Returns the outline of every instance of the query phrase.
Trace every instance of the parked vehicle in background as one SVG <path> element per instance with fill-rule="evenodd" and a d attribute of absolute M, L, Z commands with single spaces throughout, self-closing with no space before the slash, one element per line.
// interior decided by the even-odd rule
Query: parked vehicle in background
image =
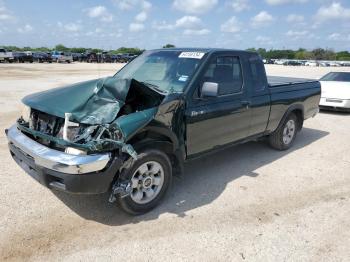
<path fill-rule="evenodd" d="M 121 53 L 120 60 L 119 62 L 123 63 L 127 63 L 131 61 L 137 57 L 137 55 L 128 53 L 123 53 L 122 55 Z"/>
<path fill-rule="evenodd" d="M 119 62 L 120 56 L 119 54 L 112 54 L 111 57 L 111 62 L 114 63 L 115 63 Z"/>
<path fill-rule="evenodd" d="M 330 63 L 326 62 L 320 62 L 317 64 L 321 67 L 329 67 L 330 65 Z"/>
<path fill-rule="evenodd" d="M 283 65 L 288 66 L 299 66 L 303 64 L 297 61 L 289 60 L 287 62 L 286 60 L 283 64 Z"/>
<path fill-rule="evenodd" d="M 75 61 L 82 62 L 83 61 L 82 57 L 83 59 L 83 55 L 79 53 L 71 53 L 74 63 Z"/>
<path fill-rule="evenodd" d="M 264 64 L 274 64 L 275 63 L 274 60 L 270 59 L 265 59 L 263 60 Z"/>
<path fill-rule="evenodd" d="M 350 68 L 350 61 L 345 61 L 340 63 L 342 67 L 343 66 L 349 66 Z"/>
<path fill-rule="evenodd" d="M 14 61 L 18 63 L 24 63 L 26 62 L 33 63 L 33 56 L 31 52 L 13 52 Z"/>
<path fill-rule="evenodd" d="M 7 62 L 11 63 L 15 60 L 14 59 L 12 51 L 7 51 L 6 49 L 2 48 L 0 48 L 0 62 Z"/>
<path fill-rule="evenodd" d="M 168 49 L 146 51 L 111 77 L 84 82 L 27 96 L 22 101 L 26 106 L 16 123 L 6 132 L 12 157 L 28 174 L 49 188 L 71 193 L 93 194 L 110 192 L 109 202 L 118 201 L 124 210 L 133 214 L 141 214 L 151 210 L 163 199 L 171 184 L 173 177 L 182 173 L 186 161 L 216 150 L 260 138 L 267 138 L 271 146 L 278 150 L 286 150 L 292 147 L 298 133 L 302 129 L 304 120 L 317 115 L 321 90 L 319 81 L 280 77 L 267 79 L 263 62 L 257 53 L 244 51 L 219 49 Z"/>
<path fill-rule="evenodd" d="M 328 63 L 330 64 L 329 65 L 333 67 L 339 67 L 342 65 L 338 62 L 332 61 Z"/>
<path fill-rule="evenodd" d="M 86 62 L 91 63 L 98 62 L 98 58 L 96 53 L 94 52 L 90 52 L 86 53 Z"/>
<path fill-rule="evenodd" d="M 324 76 L 320 79 L 321 87 L 321 93 L 320 108 L 327 109 L 339 110 L 343 110 L 350 111 L 350 72 L 330 72 Z"/>
<path fill-rule="evenodd" d="M 42 63 L 46 62 L 48 63 L 52 63 L 52 58 L 50 53 L 42 52 L 34 52 L 33 55 L 33 61 L 35 62 Z"/>
<path fill-rule="evenodd" d="M 318 66 L 318 63 L 315 61 L 307 61 L 305 64 L 305 66 L 309 66 L 314 67 Z"/>
<path fill-rule="evenodd" d="M 52 60 L 55 62 L 64 62 L 69 63 L 73 62 L 73 57 L 71 53 L 58 51 L 52 51 L 51 56 L 52 56 Z"/>
<path fill-rule="evenodd" d="M 109 52 L 104 51 L 106 52 L 98 53 L 97 55 L 99 64 L 100 63 L 110 63 L 112 62 L 111 55 L 107 53 Z"/>
<path fill-rule="evenodd" d="M 282 60 L 278 59 L 274 61 L 274 64 L 281 65 L 283 65 L 286 60 Z"/>

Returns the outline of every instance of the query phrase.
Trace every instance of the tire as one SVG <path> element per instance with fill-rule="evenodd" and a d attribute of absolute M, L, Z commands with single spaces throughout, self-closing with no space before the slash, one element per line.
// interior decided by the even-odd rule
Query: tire
<path fill-rule="evenodd" d="M 132 190 L 131 194 L 123 198 L 119 196 L 117 200 L 122 209 L 128 213 L 134 215 L 140 215 L 148 212 L 157 206 L 165 196 L 172 182 L 172 172 L 171 163 L 166 154 L 158 150 L 145 150 L 138 155 L 138 159 L 133 161 L 130 168 L 123 170 L 120 175 L 120 180 L 125 181 L 131 181 Z M 149 193 L 150 197 L 146 192 L 153 192 L 153 194 Z M 158 170 L 158 173 L 154 172 Z"/>
<path fill-rule="evenodd" d="M 298 128 L 298 120 L 295 114 L 294 113 L 290 113 L 286 118 L 281 126 L 274 132 L 269 136 L 269 143 L 272 148 L 279 150 L 286 150 L 290 148 L 293 144 L 297 134 Z"/>

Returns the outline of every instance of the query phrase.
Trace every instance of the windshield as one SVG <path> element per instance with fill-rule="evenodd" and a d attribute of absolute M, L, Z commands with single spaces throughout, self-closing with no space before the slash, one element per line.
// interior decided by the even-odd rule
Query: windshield
<path fill-rule="evenodd" d="M 320 79 L 320 81 L 337 81 L 350 82 L 350 72 L 332 72 L 325 75 L 325 76 Z"/>
<path fill-rule="evenodd" d="M 115 76 L 116 78 L 123 79 L 130 79 L 132 78 L 146 85 L 154 88 L 160 91 L 168 93 L 179 92 L 183 92 L 184 88 L 201 62 L 205 54 L 204 52 L 187 52 L 163 50 L 161 51 L 149 51 L 145 52 L 120 70 Z"/>

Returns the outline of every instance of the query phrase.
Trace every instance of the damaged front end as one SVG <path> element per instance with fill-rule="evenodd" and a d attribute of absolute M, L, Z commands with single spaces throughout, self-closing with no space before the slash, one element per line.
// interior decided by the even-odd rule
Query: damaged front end
<path fill-rule="evenodd" d="M 137 159 L 137 153 L 127 141 L 137 132 L 148 124 L 153 119 L 157 112 L 157 107 L 161 102 L 164 96 L 133 79 L 117 80 L 112 77 L 103 79 L 86 82 L 68 87 L 56 89 L 28 96 L 23 99 L 24 104 L 32 109 L 27 120 L 22 117 L 17 121 L 17 127 L 38 142 L 51 148 L 75 155 L 117 151 L 130 155 L 133 159 Z"/>

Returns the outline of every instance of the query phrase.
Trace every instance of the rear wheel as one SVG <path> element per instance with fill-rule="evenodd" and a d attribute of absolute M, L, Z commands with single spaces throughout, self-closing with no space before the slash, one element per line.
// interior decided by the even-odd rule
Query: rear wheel
<path fill-rule="evenodd" d="M 164 197 L 170 185 L 171 185 L 172 177 L 171 163 L 167 155 L 160 151 L 156 150 L 148 150 L 139 154 L 137 160 L 132 163 L 131 167 L 122 171 L 119 178 L 123 181 L 131 181 L 132 192 L 126 198 L 118 197 L 118 201 L 123 210 L 131 214 L 136 215 L 145 213 L 151 210 L 159 204 Z"/>
<path fill-rule="evenodd" d="M 292 145 L 295 139 L 297 132 L 298 120 L 295 114 L 291 112 L 287 117 L 281 126 L 273 133 L 269 136 L 269 143 L 272 148 L 279 150 L 285 150 L 289 149 Z"/>

